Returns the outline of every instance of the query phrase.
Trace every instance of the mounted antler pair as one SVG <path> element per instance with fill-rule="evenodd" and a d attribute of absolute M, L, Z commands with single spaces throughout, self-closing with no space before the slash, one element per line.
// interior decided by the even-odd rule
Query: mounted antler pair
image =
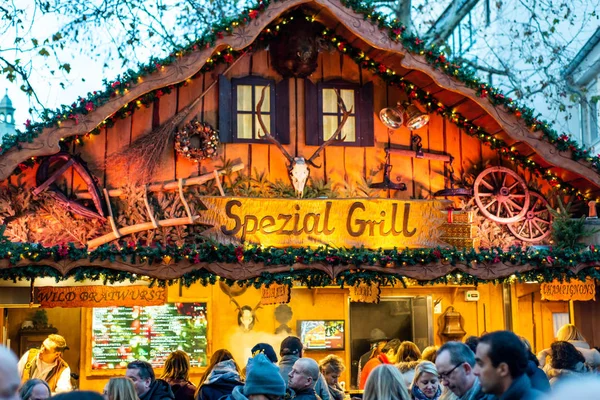
<path fill-rule="evenodd" d="M 335 89 L 339 105 L 343 115 L 340 123 L 333 135 L 316 150 L 310 158 L 301 157 L 292 157 L 278 140 L 270 134 L 265 124 L 262 119 L 261 113 L 261 109 L 264 99 L 265 91 L 269 86 L 265 86 L 262 90 L 260 99 L 257 104 L 256 109 L 258 120 L 264 135 L 260 137 L 276 145 L 286 158 L 288 162 L 287 168 L 289 177 L 296 192 L 297 197 L 303 197 L 304 188 L 310 173 L 308 165 L 319 169 L 321 166 L 315 164 L 314 160 L 319 157 L 321 151 L 327 146 L 336 142 L 343 142 L 346 137 L 340 137 L 343 128 L 353 109 L 347 110 L 342 98 L 338 89 Z"/>
<path fill-rule="evenodd" d="M 258 320 L 256 316 L 256 311 L 262 308 L 260 299 L 257 305 L 253 308 L 247 305 L 241 306 L 241 308 L 239 304 L 231 295 L 229 300 L 236 305 L 236 310 L 238 313 L 237 318 L 238 324 L 243 330 L 247 332 L 251 330 L 254 326 L 255 322 Z"/>

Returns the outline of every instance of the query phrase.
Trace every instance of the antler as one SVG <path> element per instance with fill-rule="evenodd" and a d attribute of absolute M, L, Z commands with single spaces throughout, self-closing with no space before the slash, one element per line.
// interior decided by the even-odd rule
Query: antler
<path fill-rule="evenodd" d="M 327 146 L 335 142 L 342 142 L 345 140 L 345 136 L 340 138 L 337 136 L 341 136 L 341 132 L 349 116 L 353 109 L 347 110 L 344 102 L 340 94 L 339 89 L 335 89 L 336 94 L 338 99 L 338 103 L 343 113 L 342 120 L 338 127 L 332 136 L 326 141 L 320 145 L 320 146 L 310 158 L 305 161 L 316 168 L 320 168 L 321 166 L 315 164 L 313 160 L 318 157 L 321 151 Z"/>
<path fill-rule="evenodd" d="M 237 301 L 231 296 L 230 297 L 230 302 L 233 302 L 236 306 L 236 311 L 239 311 L 241 308 Z"/>
<path fill-rule="evenodd" d="M 273 144 L 275 144 L 287 159 L 290 164 L 293 165 L 294 159 L 286 150 L 279 141 L 272 136 L 267 129 L 265 124 L 262 119 L 261 114 L 261 108 L 264 100 L 265 90 L 270 86 L 268 85 L 263 87 L 260 99 L 256 107 L 256 112 L 258 119 L 258 121 L 265 135 L 259 137 L 262 139 L 266 139 Z M 287 117 L 286 115 L 281 117 Z"/>

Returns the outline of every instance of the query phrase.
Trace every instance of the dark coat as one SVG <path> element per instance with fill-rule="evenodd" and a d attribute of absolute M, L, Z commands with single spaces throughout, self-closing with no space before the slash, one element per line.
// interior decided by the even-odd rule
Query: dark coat
<path fill-rule="evenodd" d="M 197 387 L 190 382 L 186 380 L 180 379 L 165 379 L 170 385 L 171 389 L 175 396 L 175 400 L 194 400 L 194 395 Z"/>
<path fill-rule="evenodd" d="M 293 397 L 291 398 L 294 400 L 320 400 L 322 399 L 318 396 L 313 388 L 308 388 L 303 390 L 294 392 L 295 393 Z"/>
<path fill-rule="evenodd" d="M 531 387 L 545 393 L 549 393 L 551 389 L 549 380 L 545 373 L 542 369 L 538 367 L 534 361 L 529 360 L 526 372 L 529 378 L 531 383 Z"/>
<path fill-rule="evenodd" d="M 174 400 L 175 397 L 171 389 L 169 384 L 165 381 L 161 379 L 156 379 L 150 386 L 149 390 L 144 395 L 140 396 L 140 400 Z"/>
<path fill-rule="evenodd" d="M 232 394 L 233 390 L 236 386 L 241 386 L 244 384 L 242 382 L 235 380 L 222 379 L 215 382 L 201 385 L 196 400 L 217 400 L 222 397 L 227 396 Z"/>
<path fill-rule="evenodd" d="M 540 400 L 545 398 L 544 394 L 538 390 L 532 388 L 531 383 L 526 373 L 519 377 L 514 379 L 511 385 L 505 393 L 498 397 L 498 400 Z"/>

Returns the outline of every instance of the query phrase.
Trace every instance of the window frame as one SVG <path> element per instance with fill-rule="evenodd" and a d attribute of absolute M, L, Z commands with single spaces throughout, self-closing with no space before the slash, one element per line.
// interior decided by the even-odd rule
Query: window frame
<path fill-rule="evenodd" d="M 307 128 L 306 141 L 306 145 L 320 145 L 325 142 L 323 120 L 324 115 L 334 115 L 329 113 L 324 113 L 323 100 L 323 89 L 329 89 L 352 90 L 354 93 L 354 105 L 352 110 L 355 126 L 355 139 L 351 142 L 335 142 L 331 144 L 332 146 L 347 147 L 370 147 L 374 146 L 374 125 L 372 116 L 373 112 L 373 86 L 371 81 L 365 85 L 340 79 L 334 79 L 326 81 L 321 81 L 314 84 L 307 79 L 306 85 L 314 85 L 316 93 L 316 109 L 314 110 L 317 121 L 313 125 L 309 121 L 305 124 Z M 316 137 L 308 132 L 311 126 L 315 127 L 317 132 Z M 365 94 L 364 90 L 371 91 L 367 99 L 363 98 Z M 305 118 L 309 119 L 311 116 L 305 113 Z M 338 108 L 338 116 L 342 115 Z M 307 95 L 305 101 L 309 100 Z M 305 96 L 307 92 L 305 89 Z"/>
<path fill-rule="evenodd" d="M 276 107 L 276 94 L 275 89 L 276 83 L 274 79 L 270 79 L 257 76 L 248 76 L 244 77 L 231 79 L 231 93 L 232 99 L 231 118 L 232 132 L 231 143 L 265 143 L 264 139 L 257 138 L 247 139 L 238 137 L 238 113 L 240 112 L 237 108 L 237 86 L 252 86 L 252 92 L 254 107 L 258 101 L 258 98 L 255 98 L 255 86 L 265 86 L 269 85 L 270 97 L 270 109 L 269 114 L 270 118 L 269 129 L 271 134 L 275 136 L 277 112 Z M 243 114 L 249 114 L 253 116 L 252 121 L 253 127 L 253 136 L 256 132 L 256 111 L 255 108 L 250 112 L 243 111 Z M 289 117 L 289 115 L 283 117 Z"/>

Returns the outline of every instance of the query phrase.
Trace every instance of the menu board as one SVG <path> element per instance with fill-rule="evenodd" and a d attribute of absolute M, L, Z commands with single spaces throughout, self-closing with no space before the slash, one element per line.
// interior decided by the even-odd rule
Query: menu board
<path fill-rule="evenodd" d="M 119 369 L 125 369 L 128 363 L 135 360 L 141 360 L 148 361 L 154 367 L 163 367 L 165 361 L 169 354 L 176 350 L 182 350 L 189 354 L 192 367 L 207 366 L 207 303 L 172 303 L 159 306 L 144 306 L 93 308 L 92 335 L 92 370 Z"/>

